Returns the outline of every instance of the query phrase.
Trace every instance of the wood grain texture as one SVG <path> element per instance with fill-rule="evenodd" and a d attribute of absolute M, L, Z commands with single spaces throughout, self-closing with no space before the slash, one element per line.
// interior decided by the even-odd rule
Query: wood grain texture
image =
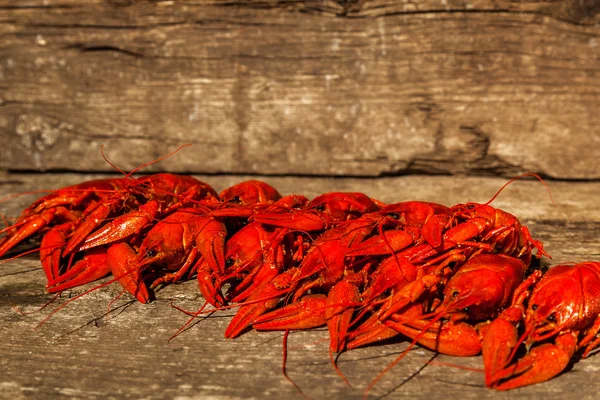
<path fill-rule="evenodd" d="M 169 286 L 157 294 L 158 300 L 147 305 L 131 302 L 127 294 L 113 304 L 113 311 L 106 315 L 108 305 L 120 291 L 116 284 L 100 289 L 68 305 L 38 329 L 33 329 L 50 311 L 91 286 L 70 290 L 45 310 L 36 311 L 52 297 L 44 292 L 45 279 L 35 255 L 0 264 L 0 333 L 3 343 L 0 347 L 0 398 L 13 399 L 64 398 L 93 399 L 116 398 L 180 399 L 303 398 L 281 375 L 281 333 L 252 331 L 234 340 L 223 339 L 223 333 L 233 312 L 220 312 L 198 323 L 171 342 L 167 340 L 188 318 L 169 306 L 171 301 L 191 311 L 202 303 L 195 281 Z M 482 373 L 425 364 L 431 360 L 478 368 L 482 367 L 481 357 L 460 358 L 441 356 L 417 347 L 372 390 L 372 398 L 463 399 L 595 399 L 599 390 L 600 357 L 594 356 L 574 364 L 569 371 L 548 382 L 505 393 L 499 393 L 484 389 Z M 595 199 L 600 191 L 600 183 L 576 183 L 550 182 L 556 204 L 552 205 L 545 190 L 538 182 L 520 181 L 508 187 L 493 204 L 517 215 L 545 245 L 553 260 L 544 260 L 541 265 L 551 265 L 562 262 L 598 259 L 600 244 L 600 205 Z M 354 386 L 347 387 L 329 364 L 327 334 L 324 328 L 291 334 L 288 373 L 305 393 L 315 399 L 361 399 L 364 387 L 407 346 L 401 341 L 346 352 L 339 358 L 339 365 Z M 451 204 L 467 201 L 487 201 L 506 180 L 489 178 L 420 177 L 374 179 L 291 178 L 273 177 L 266 179 L 284 193 L 301 192 L 309 196 L 335 190 L 359 190 L 388 202 L 416 199 Z M 93 177 L 74 174 L 0 174 L 0 193 L 4 196 L 27 191 L 52 189 Z M 20 196 L 0 203 L 0 213 L 13 217 L 35 197 Z M 221 189 L 246 178 L 242 176 L 209 176 L 200 178 Z"/>
<path fill-rule="evenodd" d="M 596 1 L 400 1 L 86 1 L 63 0 L 54 2 L 1 0 L 0 13 L 0 168 L 10 170 L 111 171 L 111 167 L 99 157 L 99 144 L 106 144 L 106 155 L 124 169 L 131 169 L 185 142 L 195 142 L 195 149 L 149 169 L 176 172 L 375 176 L 413 173 L 499 175 L 512 176 L 527 169 L 560 179 L 599 179 L 600 173 L 595 162 L 600 156 L 600 83 L 599 7 Z"/>

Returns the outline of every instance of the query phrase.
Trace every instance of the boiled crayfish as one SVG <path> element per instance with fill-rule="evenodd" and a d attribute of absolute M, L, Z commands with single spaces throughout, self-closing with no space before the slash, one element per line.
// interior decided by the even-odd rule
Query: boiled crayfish
<path fill-rule="evenodd" d="M 259 330 L 292 330 L 328 326 L 331 355 L 400 335 L 437 352 L 460 356 L 483 353 L 487 386 L 501 391 L 546 380 L 560 373 L 580 349 L 585 357 L 600 344 L 600 263 L 555 266 L 542 277 L 540 270 L 527 275 L 532 258 L 546 255 L 543 246 L 515 216 L 486 204 L 468 203 L 449 207 L 429 202 L 410 201 L 386 205 L 363 194 L 331 192 L 310 200 L 301 195 L 283 196 L 269 184 L 254 180 L 240 183 L 217 194 L 210 186 L 186 175 L 158 174 L 136 178 L 130 177 L 91 181 L 57 190 L 28 206 L 14 224 L 0 231 L 0 257 L 30 237 L 41 236 L 40 254 L 49 292 L 59 292 L 110 275 L 142 303 L 150 301 L 156 287 L 196 277 L 202 296 L 214 307 L 240 307 L 224 334 L 231 339 L 252 328 Z M 526 343 L 529 353 L 520 358 L 522 342 Z"/>
<path fill-rule="evenodd" d="M 491 323 L 483 339 L 483 354 L 486 373 L 486 385 L 497 390 L 508 390 L 545 381 L 557 375 L 565 369 L 575 354 L 581 350 L 584 358 L 600 344 L 600 270 L 600 262 L 583 262 L 576 264 L 564 264 L 553 267 L 539 279 L 540 273 L 529 282 L 525 282 L 521 290 L 522 294 L 516 298 L 511 307 L 504 310 L 500 316 Z M 523 341 L 527 344 L 528 351 L 525 356 L 515 361 L 518 348 Z"/>
<path fill-rule="evenodd" d="M 168 174 L 157 174 L 135 179 L 130 177 L 90 181 L 58 190 L 36 201 L 24 211 L 13 225 L 1 231 L 7 235 L 0 241 L 0 257 L 22 241 L 35 234 L 43 234 L 40 251 L 42 265 L 48 280 L 48 292 L 57 292 L 102 278 L 111 272 L 119 278 L 126 289 L 143 301 L 148 301 L 148 295 L 139 294 L 139 288 L 131 282 L 124 282 L 130 276 L 123 276 L 122 270 L 109 261 L 113 245 L 136 238 L 155 221 L 186 205 L 217 202 L 217 194 L 211 187 L 191 177 Z"/>

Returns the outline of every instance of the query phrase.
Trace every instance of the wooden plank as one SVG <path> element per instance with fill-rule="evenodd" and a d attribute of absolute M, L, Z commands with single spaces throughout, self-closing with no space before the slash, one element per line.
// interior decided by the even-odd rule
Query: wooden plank
<path fill-rule="evenodd" d="M 38 329 L 32 329 L 56 307 L 89 287 L 74 288 L 41 312 L 37 309 L 52 297 L 44 292 L 44 279 L 35 256 L 3 263 L 0 270 L 0 334 L 4 341 L 0 349 L 0 398 L 47 398 L 72 397 L 85 399 L 104 398 L 212 398 L 225 399 L 248 398 L 303 398 L 281 375 L 281 333 L 250 332 L 234 340 L 223 339 L 223 332 L 233 312 L 220 312 L 200 322 L 169 343 L 168 339 L 188 318 L 170 306 L 170 301 L 192 311 L 203 302 L 193 281 L 169 286 L 157 294 L 158 300 L 147 305 L 132 303 L 127 295 L 115 302 L 111 313 L 105 316 L 108 305 L 121 291 L 114 285 L 100 289 L 68 305 Z M 575 363 L 568 372 L 548 382 L 507 393 L 498 393 L 484 389 L 482 373 L 426 364 L 431 360 L 478 368 L 482 366 L 480 357 L 460 358 L 441 356 L 434 357 L 434 353 L 418 348 L 381 380 L 372 391 L 372 397 L 388 394 L 386 398 L 446 399 L 451 398 L 479 399 L 534 398 L 594 399 L 600 389 L 597 373 L 600 368 L 600 358 L 594 357 Z M 533 235 L 543 241 L 554 259 L 542 261 L 542 265 L 597 258 L 600 245 L 600 206 L 596 200 L 600 183 L 577 183 L 549 182 L 556 204 L 552 205 L 545 190 L 535 181 L 520 181 L 509 186 L 493 204 L 517 215 L 530 227 Z M 305 332 L 294 332 L 290 339 L 289 374 L 308 396 L 317 399 L 359 399 L 372 379 L 407 346 L 401 341 L 342 353 L 339 366 L 353 384 L 347 387 L 329 365 L 327 331 L 320 329 Z M 369 179 L 294 178 L 272 177 L 265 179 L 285 193 L 300 192 L 310 196 L 333 190 L 359 190 L 388 202 L 415 199 L 435 201 L 446 204 L 468 201 L 486 202 L 506 180 L 500 179 L 413 176 L 397 178 Z M 2 197 L 26 191 L 52 189 L 93 177 L 73 174 L 11 174 L 0 176 L 0 193 Z M 0 213 L 13 216 L 32 199 L 23 196 L 0 202 Z M 220 189 L 242 180 L 244 176 L 209 176 L 200 178 Z M 25 311 L 26 315 L 18 314 L 17 309 Z"/>
<path fill-rule="evenodd" d="M 1 169 L 111 171 L 98 154 L 99 145 L 105 144 L 108 157 L 126 170 L 164 154 L 166 147 L 194 141 L 194 152 L 168 160 L 150 169 L 178 172 L 377 176 L 421 172 L 437 174 L 486 174 L 512 176 L 527 169 L 562 179 L 599 179 L 600 172 L 592 161 L 600 156 L 599 86 L 598 7 L 592 2 L 566 1 L 368 1 L 156 2 L 100 1 L 0 1 L 0 133 L 3 140 L 0 159 Z"/>

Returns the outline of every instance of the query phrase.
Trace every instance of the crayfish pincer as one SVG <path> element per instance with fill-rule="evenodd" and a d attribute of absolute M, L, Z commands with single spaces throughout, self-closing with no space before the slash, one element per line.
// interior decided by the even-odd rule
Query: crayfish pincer
<path fill-rule="evenodd" d="M 584 262 L 576 264 L 554 266 L 537 282 L 525 282 L 523 294 L 491 324 L 484 337 L 482 350 L 486 372 L 486 385 L 497 390 L 508 390 L 549 380 L 565 369 L 574 355 L 581 350 L 584 358 L 594 349 L 600 345 L 600 337 L 597 336 L 600 330 L 600 262 Z M 514 361 L 519 345 L 525 342 L 529 350 L 525 356 Z M 520 338 L 517 325 L 522 325 Z"/>

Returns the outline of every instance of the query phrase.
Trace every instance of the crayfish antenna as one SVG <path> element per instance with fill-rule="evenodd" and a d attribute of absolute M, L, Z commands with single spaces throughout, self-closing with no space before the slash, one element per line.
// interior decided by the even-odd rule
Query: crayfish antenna
<path fill-rule="evenodd" d="M 38 329 L 48 321 L 52 316 L 72 302 L 92 292 L 107 286 L 115 282 L 117 282 L 124 277 L 132 275 L 134 271 L 127 271 L 122 274 L 117 275 L 119 276 L 114 276 L 106 282 L 95 286 L 81 293 L 62 304 L 54 310 L 39 323 L 33 329 Z M 114 299 L 109 303 L 109 311 L 110 313 L 110 308 L 115 301 L 122 296 L 123 292 Z M 132 293 L 132 295 L 136 295 Z"/>
<path fill-rule="evenodd" d="M 404 279 L 408 282 L 409 280 L 404 273 L 397 255 L 393 247 L 385 235 L 384 235 L 382 226 L 382 222 L 380 221 L 378 225 L 379 234 L 380 234 L 384 241 L 386 245 L 389 249 L 391 253 L 394 258 L 396 265 L 398 268 L 398 270 Z"/>
<path fill-rule="evenodd" d="M 45 249 L 52 249 L 60 247 L 61 246 L 48 246 L 46 247 L 41 247 L 32 249 L 3 260 L 0 260 L 0 265 L 9 262 L 27 255 L 35 253 Z"/>
<path fill-rule="evenodd" d="M 166 155 L 158 158 L 152 161 L 145 163 L 138 167 L 134 169 L 125 176 L 129 177 L 138 171 L 146 167 L 161 161 L 172 156 L 180 151 L 184 148 L 187 147 L 192 146 L 192 143 L 188 143 L 180 146 L 177 149 Z"/>
<path fill-rule="evenodd" d="M 196 316 L 201 314 L 203 313 L 199 311 L 202 310 L 203 306 L 198 310 L 196 311 L 191 311 L 187 310 L 182 307 L 178 306 L 174 304 L 175 299 L 171 299 L 170 306 L 175 309 L 189 316 Z"/>
<path fill-rule="evenodd" d="M 191 317 L 169 340 L 169 341 L 173 339 L 181 333 L 185 328 L 195 318 L 203 314 L 210 314 L 214 313 L 218 311 L 223 311 L 243 307 L 241 306 L 251 305 L 259 303 L 287 294 L 289 291 L 289 289 L 285 289 L 272 295 L 261 298 L 240 302 L 235 304 L 218 307 L 213 308 L 209 310 L 204 310 L 209 303 L 205 302 L 198 311 L 189 311 L 182 308 L 178 306 L 171 304 L 172 307 L 185 314 Z"/>
<path fill-rule="evenodd" d="M 108 164 L 121 174 L 126 176 L 127 178 L 128 174 L 123 171 L 112 162 L 108 159 L 104 152 L 104 145 L 103 143 L 100 147 L 100 151 L 103 158 Z"/>
<path fill-rule="evenodd" d="M 336 372 L 346 384 L 346 385 L 350 387 L 352 386 L 337 364 L 337 360 L 340 354 L 339 352 L 334 358 L 332 347 L 330 345 L 329 352 L 329 356 L 333 367 Z"/>
<path fill-rule="evenodd" d="M 55 309 L 39 323 L 33 329 L 38 329 L 48 321 L 52 316 L 72 302 L 96 290 L 109 285 L 115 282 L 117 282 L 120 277 L 116 277 L 111 279 L 108 281 L 89 289 L 70 299 Z M 60 292 L 57 294 L 60 295 Z"/>
<path fill-rule="evenodd" d="M 428 323 L 419 334 L 415 336 L 415 337 L 407 348 L 393 361 L 373 379 L 366 389 L 364 393 L 364 400 L 368 399 L 368 395 L 370 391 L 375 385 L 382 377 L 399 363 L 417 343 L 419 339 L 420 339 L 426 334 L 428 329 L 436 323 L 446 315 L 442 310 Z"/>
<path fill-rule="evenodd" d="M 286 330 L 283 336 L 282 347 L 282 372 L 284 376 L 293 386 L 299 393 L 303 395 L 304 398 L 308 398 L 303 392 L 299 386 L 291 379 L 287 373 L 286 369 L 286 365 L 288 353 L 287 347 L 288 337 L 291 330 Z"/>
<path fill-rule="evenodd" d="M 10 222 L 8 217 L 1 213 L 0 214 L 0 218 L 5 226 L 5 228 L 7 228 L 11 226 Z"/>
<path fill-rule="evenodd" d="M 42 189 L 44 190 L 39 190 L 23 192 L 18 193 L 6 196 L 2 198 L 0 198 L 0 203 L 3 203 L 18 197 L 26 195 L 41 194 L 46 193 L 48 194 L 56 192 L 56 190 Z M 5 224 L 8 222 L 6 216 L 2 215 L 2 219 Z M 10 229 L 14 226 L 9 226 Z M 4 231 L 5 229 L 1 230 Z"/>
<path fill-rule="evenodd" d="M 21 315 L 26 316 L 31 315 L 42 310 L 55 301 L 60 295 L 60 293 L 56 293 L 53 297 L 36 310 L 30 312 L 26 312 L 21 308 L 16 307 L 12 307 L 14 311 L 20 314 Z"/>
<path fill-rule="evenodd" d="M 480 373 L 484 373 L 486 371 L 482 368 L 469 367 L 467 366 L 461 365 L 447 362 L 435 361 L 431 360 L 433 361 L 429 361 L 425 364 L 429 365 L 436 366 L 448 367 L 462 370 L 467 371 Z"/>
<path fill-rule="evenodd" d="M 206 306 L 209 304 L 206 300 L 202 305 L 196 312 L 188 314 L 188 312 L 172 304 L 170 305 L 180 311 L 184 312 L 185 314 L 190 315 L 190 317 L 178 330 L 178 331 L 169 338 L 168 341 L 169 342 L 174 339 L 182 333 L 191 323 L 191 322 L 201 314 Z M 213 311 L 217 311 L 215 310 L 210 310 Z"/>
<path fill-rule="evenodd" d="M 537 174 L 532 172 L 528 172 L 519 175 L 511 179 L 502 186 L 488 202 L 483 204 L 488 205 L 493 202 L 504 189 L 509 185 L 515 181 L 521 179 L 525 177 L 533 177 L 540 181 L 547 190 L 552 204 L 556 206 L 556 204 L 553 198 L 551 190 L 545 181 Z"/>
<path fill-rule="evenodd" d="M 192 145 L 192 143 L 188 143 L 180 146 L 177 149 L 166 155 L 158 158 L 154 160 L 143 164 L 133 169 L 131 172 L 127 173 L 122 170 L 112 162 L 108 159 L 104 152 L 104 143 L 100 147 L 100 151 L 103 158 L 107 163 L 126 178 L 130 178 L 133 174 L 146 167 L 159 162 L 163 160 L 172 156 L 183 149 L 183 148 L 188 147 Z"/>
<path fill-rule="evenodd" d="M 110 301 L 107 307 L 107 315 L 111 313 L 112 309 L 112 305 L 117 301 L 127 292 L 127 289 L 124 288 L 119 294 Z"/>
<path fill-rule="evenodd" d="M 174 155 L 186 147 L 192 146 L 192 143 L 188 143 L 186 144 L 180 145 L 177 149 L 171 152 L 164 156 L 158 158 L 149 162 L 143 164 L 135 168 L 131 172 L 127 173 L 122 170 L 107 158 L 104 152 L 104 144 L 101 145 L 100 149 L 103 159 L 113 168 L 118 172 L 123 175 L 124 175 L 124 179 L 131 179 L 132 175 L 144 168 L 153 164 L 157 163 Z M 173 195 L 175 197 L 180 197 L 174 193 L 167 192 L 169 191 L 153 189 L 163 194 Z M 191 203 L 193 203 L 198 206 L 202 206 L 203 205 L 202 201 L 199 201 L 191 199 L 186 199 Z"/>

